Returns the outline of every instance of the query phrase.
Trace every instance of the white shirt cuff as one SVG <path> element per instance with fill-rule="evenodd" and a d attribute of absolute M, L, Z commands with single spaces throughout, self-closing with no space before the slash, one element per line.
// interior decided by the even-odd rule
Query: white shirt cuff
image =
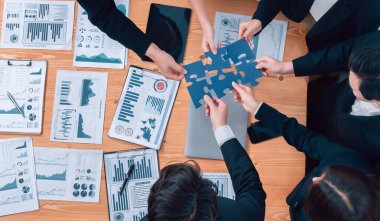
<path fill-rule="evenodd" d="M 215 130 L 214 135 L 219 146 L 220 147 L 226 142 L 231 139 L 235 138 L 235 136 L 229 125 L 224 125 L 219 127 Z"/>
<path fill-rule="evenodd" d="M 263 103 L 261 102 L 258 106 L 258 107 L 253 114 L 254 118 L 260 109 Z"/>

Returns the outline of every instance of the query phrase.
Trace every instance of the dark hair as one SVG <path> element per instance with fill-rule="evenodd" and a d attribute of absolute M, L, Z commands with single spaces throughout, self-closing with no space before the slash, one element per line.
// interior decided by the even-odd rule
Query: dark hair
<path fill-rule="evenodd" d="M 167 166 L 161 170 L 159 178 L 152 187 L 148 199 L 148 220 L 151 221 L 206 221 L 215 220 L 217 211 L 217 192 L 213 191 L 216 187 L 211 181 L 202 178 L 202 176 L 199 165 L 194 161 L 189 161 L 189 162 L 173 164 Z"/>
<path fill-rule="evenodd" d="M 348 65 L 350 70 L 354 72 L 362 81 L 359 89 L 365 99 L 370 100 L 375 100 L 380 101 L 380 46 L 373 46 L 375 47 L 362 48 L 354 51 L 350 56 Z"/>
<path fill-rule="evenodd" d="M 348 166 L 339 166 L 335 165 L 327 168 L 323 174 L 320 182 L 316 183 L 312 183 L 307 197 L 304 204 L 304 209 L 313 221 L 337 220 L 342 221 L 376 221 L 380 220 L 380 190 L 379 185 L 375 179 L 367 175 L 358 169 Z"/>

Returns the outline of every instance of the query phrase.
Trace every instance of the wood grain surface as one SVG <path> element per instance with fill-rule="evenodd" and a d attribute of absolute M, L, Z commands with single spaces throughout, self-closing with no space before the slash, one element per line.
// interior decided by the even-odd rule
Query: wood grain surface
<path fill-rule="evenodd" d="M 0 59 L 23 58 L 29 58 L 37 60 L 48 60 L 43 127 L 43 133 L 38 136 L 32 136 L 34 146 L 60 147 L 88 149 L 100 149 L 105 152 L 137 148 L 137 145 L 109 138 L 107 134 L 115 111 L 127 72 L 127 67 L 123 70 L 84 68 L 73 67 L 73 51 L 0 49 Z M 53 105 L 53 98 L 57 70 L 100 71 L 105 71 L 109 73 L 105 118 L 102 145 L 49 142 Z M 286 197 L 304 175 L 305 156 L 286 143 L 283 138 L 278 138 L 256 145 L 251 145 L 247 139 L 247 151 L 258 170 L 267 195 L 266 206 L 266 221 L 289 220 L 288 207 L 285 201 Z M 108 212 L 106 192 L 103 171 L 101 185 L 100 203 L 69 202 L 40 200 L 40 210 L 38 211 L 0 217 L 0 221 L 10 220 L 14 221 L 45 220 L 60 221 L 108 220 Z M 260 100 L 266 102 L 289 116 L 296 117 L 301 123 L 305 123 L 306 115 L 306 81 L 302 78 L 287 77 L 282 82 L 275 78 L 259 78 L 260 85 L 255 88 L 255 93 Z M 187 126 L 187 120 L 189 101 L 189 95 L 183 82 L 180 88 L 159 154 L 160 166 L 161 168 L 173 161 L 180 162 L 190 160 L 184 156 L 184 150 Z M 213 22 L 216 11 L 253 15 L 258 3 L 253 0 L 207 0 L 208 14 Z M 306 53 L 307 49 L 304 38 L 307 31 L 304 26 L 293 22 L 289 22 L 284 60 L 290 60 Z M 159 0 L 155 1 L 145 0 L 131 0 L 130 18 L 145 32 L 149 9 L 151 3 L 158 3 L 191 8 L 190 3 L 186 0 Z M 201 25 L 193 12 L 190 26 L 184 62 L 185 64 L 197 60 L 202 52 L 200 46 L 202 35 Z M 224 161 L 197 159 L 203 171 L 208 172 L 227 172 Z M 153 63 L 142 62 L 136 54 L 130 51 L 128 65 L 135 65 L 150 69 L 156 68 Z M 19 135 L 0 135 L 0 138 L 22 137 Z M 275 18 L 286 20 L 284 16 L 280 14 Z M 0 1 L 0 11 L 2 12 L 4 1 Z M 254 121 L 251 115 L 248 123 Z M 75 27 L 73 38 L 75 38 Z"/>

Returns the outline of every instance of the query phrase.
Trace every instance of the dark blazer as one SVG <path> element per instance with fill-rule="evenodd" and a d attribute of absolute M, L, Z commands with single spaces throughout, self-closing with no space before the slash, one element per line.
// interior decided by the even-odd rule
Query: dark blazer
<path fill-rule="evenodd" d="M 352 52 L 360 48 L 363 48 L 376 46 L 380 46 L 380 31 L 376 31 L 356 37 L 330 47 L 327 47 L 317 51 L 309 53 L 292 61 L 294 69 L 295 76 L 307 76 L 317 74 L 328 74 L 333 72 L 346 71 L 348 70 L 348 61 L 350 56 Z M 379 10 L 380 12 L 380 5 Z"/>
<path fill-rule="evenodd" d="M 251 161 L 251 160 L 247 153 L 236 138 L 234 138 L 225 142 L 221 147 L 221 150 L 227 167 L 232 180 L 233 187 L 235 192 L 235 200 L 221 197 L 217 198 L 217 221 L 264 221 L 265 215 L 265 204 L 266 194 L 262 187 L 259 175 Z M 148 221 L 147 216 L 141 220 L 144 221 Z"/>
<path fill-rule="evenodd" d="M 306 156 L 320 161 L 319 166 L 306 176 L 301 181 L 289 195 L 286 200 L 290 208 L 291 221 L 309 221 L 311 220 L 305 212 L 303 208 L 303 204 L 307 196 L 309 187 L 313 177 L 320 176 L 327 167 L 333 165 L 344 165 L 356 167 L 369 175 L 371 171 L 365 160 L 353 149 L 347 148 L 340 144 L 336 143 L 324 136 L 318 134 L 299 124 L 295 118 L 289 118 L 271 107 L 264 103 L 259 110 L 255 117 L 266 125 L 281 133 L 285 140 L 299 151 L 303 152 Z"/>
<path fill-rule="evenodd" d="M 380 0 L 339 0 L 313 27 L 307 34 L 306 39 L 309 51 L 316 51 L 326 47 L 332 46 L 353 37 L 356 37 L 366 33 L 372 32 L 379 29 L 380 23 Z M 252 18 L 260 20 L 264 28 L 280 11 L 291 20 L 298 22 L 303 20 L 309 12 L 314 0 L 261 0 L 255 13 Z"/>
<path fill-rule="evenodd" d="M 143 32 L 128 18 L 121 12 L 117 9 L 114 0 L 77 0 L 80 5 L 87 11 L 88 17 L 92 24 L 98 27 L 102 31 L 107 34 L 110 38 L 115 40 L 119 42 L 127 48 L 131 49 L 141 57 L 143 57 L 151 42 Z"/>
<path fill-rule="evenodd" d="M 309 111 L 310 117 L 310 121 L 313 122 L 313 127 L 319 132 L 327 136 L 331 139 L 355 150 L 363 156 L 376 171 L 376 175 L 380 175 L 380 115 L 376 116 L 354 116 L 350 114 L 352 107 L 356 98 L 353 93 L 347 79 L 337 85 L 333 85 L 330 89 L 326 90 L 324 94 L 312 104 Z"/>

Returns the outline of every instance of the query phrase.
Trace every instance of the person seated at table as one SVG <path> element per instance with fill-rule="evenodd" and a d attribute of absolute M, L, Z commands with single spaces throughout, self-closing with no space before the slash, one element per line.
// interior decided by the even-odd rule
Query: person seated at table
<path fill-rule="evenodd" d="M 147 37 L 133 22 L 120 11 L 116 7 L 114 0 L 77 0 L 80 5 L 84 8 L 88 15 L 88 18 L 92 24 L 96 26 L 112 39 L 117 41 L 137 54 L 141 58 L 145 56 L 149 57 L 157 65 L 159 72 L 167 78 L 175 80 L 181 80 L 186 72 L 186 71 L 182 66 L 177 63 L 171 55 L 162 50 Z"/>
<path fill-rule="evenodd" d="M 251 20 L 240 24 L 238 39 L 243 38 L 251 43 L 253 36 L 259 33 L 269 24 L 280 11 L 292 21 L 299 22 L 310 16 L 310 9 L 313 7 L 322 9 L 321 13 L 323 15 L 310 30 L 305 38 L 310 52 L 313 52 L 324 48 L 333 46 L 350 38 L 355 37 L 378 30 L 380 26 L 380 0 L 339 0 L 334 4 L 327 3 L 323 0 L 261 0 Z M 216 54 L 216 47 L 214 43 L 214 30 L 207 13 L 205 5 L 203 0 L 191 0 L 192 7 L 196 13 L 203 30 L 202 47 L 204 51 L 212 51 Z"/>
<path fill-rule="evenodd" d="M 259 102 L 252 93 L 252 88 L 234 83 L 233 82 L 234 92 L 234 100 L 241 105 L 248 112 L 254 115 L 255 118 L 282 135 L 287 143 L 295 147 L 298 151 L 302 152 L 307 156 L 315 159 L 320 160 L 320 164 L 299 183 L 286 199 L 287 203 L 290 207 L 291 220 L 304 221 L 325 221 L 329 220 L 344 221 L 375 221 L 380 220 L 380 184 L 379 179 L 372 175 L 372 171 L 366 161 L 354 150 L 333 141 L 322 135 L 318 134 L 298 123 L 296 119 L 288 117 L 265 103 Z"/>
<path fill-rule="evenodd" d="M 154 221 L 171 221 L 184 220 L 188 221 L 215 220 L 263 221 L 265 214 L 265 202 L 266 194 L 263 189 L 259 176 L 249 156 L 226 123 L 228 108 L 221 100 L 217 99 L 213 100 L 206 96 L 206 112 L 210 117 L 217 142 L 220 146 L 223 157 L 232 180 L 235 196 L 234 200 L 217 196 L 216 187 L 208 180 L 203 178 L 199 167 L 197 163 L 192 164 L 188 162 L 169 165 L 162 169 L 160 173 L 159 178 L 152 187 L 148 199 L 148 214 L 145 220 Z"/>

